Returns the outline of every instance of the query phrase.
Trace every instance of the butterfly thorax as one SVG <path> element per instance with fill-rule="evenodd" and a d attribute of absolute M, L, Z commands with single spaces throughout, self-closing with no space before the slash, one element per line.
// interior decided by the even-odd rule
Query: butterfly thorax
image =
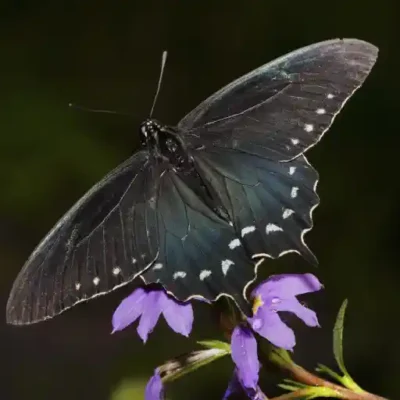
<path fill-rule="evenodd" d="M 179 136 L 177 129 L 164 125 L 153 119 L 148 119 L 141 124 L 140 129 L 141 142 L 143 146 L 146 146 L 152 156 L 170 164 L 177 169 L 191 169 L 191 162 L 182 140 Z"/>
<path fill-rule="evenodd" d="M 168 163 L 170 167 L 185 183 L 192 190 L 200 197 L 205 204 L 223 219 L 228 220 L 228 213 L 223 208 L 219 198 L 199 174 L 195 167 L 194 162 L 183 141 L 177 128 L 170 127 L 152 119 L 148 119 L 141 124 L 140 130 L 142 145 L 146 146 L 152 156 L 163 163 Z"/>

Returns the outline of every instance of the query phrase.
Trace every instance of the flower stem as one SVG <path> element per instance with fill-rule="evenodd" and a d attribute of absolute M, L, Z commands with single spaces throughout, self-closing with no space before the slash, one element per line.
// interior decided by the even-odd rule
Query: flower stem
<path fill-rule="evenodd" d="M 306 370 L 293 362 L 289 363 L 279 363 L 280 367 L 284 368 L 289 371 L 296 380 L 307 385 L 312 386 L 329 388 L 337 394 L 337 398 L 351 400 L 388 400 L 382 397 L 365 391 L 357 393 L 319 377 Z M 302 389 L 282 396 L 276 397 L 270 400 L 282 400 L 300 398 L 303 396 L 306 389 Z M 284 397 L 289 395 L 293 397 Z"/>
<path fill-rule="evenodd" d="M 271 398 L 268 400 L 288 400 L 301 399 L 306 397 L 309 393 L 310 392 L 306 389 L 300 389 L 295 391 L 281 395 L 277 397 Z"/>

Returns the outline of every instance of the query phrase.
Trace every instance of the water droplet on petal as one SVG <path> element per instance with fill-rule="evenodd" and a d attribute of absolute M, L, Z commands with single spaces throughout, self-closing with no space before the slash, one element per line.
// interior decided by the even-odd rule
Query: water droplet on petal
<path fill-rule="evenodd" d="M 257 331 L 258 330 L 262 327 L 263 323 L 261 319 L 259 318 L 255 318 L 257 319 L 253 319 L 252 324 L 252 328 Z"/>
<path fill-rule="evenodd" d="M 273 299 L 272 297 L 271 303 L 273 304 L 277 304 L 281 302 L 280 298 L 276 297 L 274 297 Z"/>

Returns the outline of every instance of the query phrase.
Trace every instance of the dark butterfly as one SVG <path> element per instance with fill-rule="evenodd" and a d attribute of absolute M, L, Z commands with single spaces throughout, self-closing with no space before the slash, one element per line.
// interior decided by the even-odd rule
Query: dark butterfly
<path fill-rule="evenodd" d="M 109 174 L 78 201 L 56 225 L 33 252 L 15 281 L 7 306 L 7 322 L 15 324 L 27 324 L 50 318 L 80 302 L 108 292 L 140 277 L 146 282 L 160 282 L 169 293 L 182 300 L 198 297 L 213 300 L 223 295 L 231 296 L 246 313 L 250 310 L 246 297 L 246 288 L 255 278 L 255 262 L 266 257 L 277 258 L 289 252 L 297 252 L 311 262 L 317 261 L 304 242 L 303 236 L 312 226 L 312 211 L 319 203 L 316 191 L 318 175 L 305 158 L 304 152 L 319 141 L 347 100 L 362 84 L 376 61 L 378 49 L 369 43 L 353 39 L 337 39 L 314 44 L 286 55 L 251 72 L 223 88 L 203 102 L 180 121 L 177 127 L 166 126 L 152 119 L 142 122 L 140 132 L 143 148 Z"/>

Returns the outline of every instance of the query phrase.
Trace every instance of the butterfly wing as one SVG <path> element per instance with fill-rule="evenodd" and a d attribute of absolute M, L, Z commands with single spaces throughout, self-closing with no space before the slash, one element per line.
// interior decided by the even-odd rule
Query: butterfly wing
<path fill-rule="evenodd" d="M 303 155 L 288 162 L 276 162 L 265 158 L 227 149 L 215 151 L 206 149 L 194 155 L 197 170 L 208 186 L 218 190 L 220 200 L 227 211 L 237 233 L 247 250 L 248 254 L 254 256 L 276 258 L 290 252 L 296 252 L 300 254 L 311 263 L 316 264 L 316 259 L 304 242 L 304 234 L 312 228 L 312 212 L 320 202 L 316 190 L 318 175 Z"/>
<path fill-rule="evenodd" d="M 278 161 L 286 161 L 296 157 L 317 143 L 351 95 L 360 87 L 370 72 L 377 58 L 378 49 L 370 43 L 354 39 L 335 39 L 311 45 L 285 55 L 245 75 L 226 86 L 207 99 L 181 120 L 178 127 L 183 133 L 188 144 L 196 149 L 211 142 L 214 147 L 238 150 Z"/>
<path fill-rule="evenodd" d="M 15 281 L 8 301 L 6 318 L 9 323 L 18 324 L 27 324 L 50 318 L 80 302 L 105 293 L 130 281 L 152 263 L 157 256 L 159 249 L 154 205 L 157 200 L 158 178 L 162 172 L 158 166 L 149 162 L 148 153 L 141 151 L 119 166 L 96 185 L 73 206 L 42 241 L 31 255 Z"/>
<path fill-rule="evenodd" d="M 234 299 L 242 310 L 250 314 L 250 306 L 246 299 L 245 287 L 255 278 L 254 264 L 247 254 L 241 242 L 240 237 L 236 235 L 231 223 L 221 218 L 207 206 L 191 187 L 193 183 L 184 176 L 171 169 L 165 172 L 161 179 L 157 207 L 157 217 L 158 235 L 160 244 L 159 255 L 156 262 L 141 275 L 145 282 L 160 282 L 166 290 L 180 300 L 187 300 L 194 297 L 199 297 L 212 301 L 223 295 L 227 295 Z"/>

